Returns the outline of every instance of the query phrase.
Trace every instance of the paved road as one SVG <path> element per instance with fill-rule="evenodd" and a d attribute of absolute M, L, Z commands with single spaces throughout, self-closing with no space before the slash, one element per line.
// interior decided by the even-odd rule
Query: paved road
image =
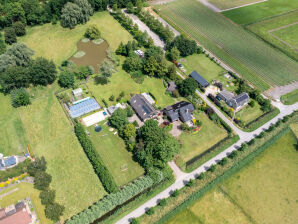
<path fill-rule="evenodd" d="M 165 44 L 163 40 L 161 40 L 159 36 L 152 31 L 150 29 L 147 25 L 140 20 L 137 16 L 133 14 L 129 14 L 125 12 L 125 10 L 122 11 L 126 14 L 126 15 L 132 19 L 133 23 L 138 25 L 140 31 L 145 32 L 145 30 L 148 34 L 153 40 L 155 45 L 160 47 L 164 49 L 165 48 Z"/>

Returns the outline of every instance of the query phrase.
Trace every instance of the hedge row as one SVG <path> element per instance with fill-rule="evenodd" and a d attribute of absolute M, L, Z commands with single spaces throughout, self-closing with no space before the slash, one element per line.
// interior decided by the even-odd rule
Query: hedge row
<path fill-rule="evenodd" d="M 97 174 L 103 185 L 103 186 L 108 193 L 113 193 L 118 191 L 118 188 L 116 183 L 109 171 L 102 160 L 95 148 L 93 144 L 88 136 L 85 131 L 85 129 L 82 124 L 76 122 L 75 127 L 75 133 L 84 150 L 94 169 L 96 174 Z"/>
<path fill-rule="evenodd" d="M 159 224 L 161 224 L 165 222 L 178 213 L 184 209 L 189 206 L 200 198 L 207 192 L 213 188 L 215 186 L 234 174 L 252 161 L 253 161 L 255 157 L 256 157 L 283 136 L 290 130 L 287 126 L 286 128 L 282 129 L 278 134 L 274 136 L 269 140 L 255 150 L 249 154 L 244 158 L 239 160 L 239 158 L 235 159 L 235 162 L 231 168 L 226 171 L 221 175 L 217 177 L 208 183 L 202 188 L 191 195 L 183 202 L 156 222 L 154 223 Z"/>
<path fill-rule="evenodd" d="M 104 215 L 118 206 L 124 203 L 135 196 L 152 186 L 154 182 L 149 176 L 144 176 L 125 186 L 119 191 L 115 193 L 110 194 L 105 197 L 91 206 L 89 208 L 74 216 L 70 219 L 66 221 L 66 224 L 85 224 L 92 223 Z"/>
<path fill-rule="evenodd" d="M 31 159 L 26 159 L 24 162 L 20 163 L 15 166 L 4 171 L 0 171 L 0 182 L 2 182 L 6 181 L 11 178 L 19 176 L 22 174 L 27 172 L 27 168 L 31 161 L 29 160 Z"/>

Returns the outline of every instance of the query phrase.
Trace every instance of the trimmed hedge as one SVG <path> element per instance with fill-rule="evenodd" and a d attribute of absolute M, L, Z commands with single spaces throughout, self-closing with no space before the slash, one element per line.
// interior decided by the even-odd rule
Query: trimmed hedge
<path fill-rule="evenodd" d="M 108 193 L 113 193 L 118 191 L 118 188 L 116 183 L 109 171 L 102 160 L 95 148 L 92 142 L 88 136 L 85 131 L 85 129 L 82 124 L 78 123 L 76 123 L 74 128 L 75 132 L 76 135 L 84 150 L 94 169 L 99 178 L 103 185 L 103 186 Z"/>
<path fill-rule="evenodd" d="M 70 219 L 66 221 L 66 224 L 73 224 L 92 223 L 104 215 L 135 196 L 152 186 L 154 182 L 149 176 L 144 176 L 125 186 L 119 191 L 115 193 L 110 194 L 105 197 L 91 206 L 89 208 L 74 216 Z"/>

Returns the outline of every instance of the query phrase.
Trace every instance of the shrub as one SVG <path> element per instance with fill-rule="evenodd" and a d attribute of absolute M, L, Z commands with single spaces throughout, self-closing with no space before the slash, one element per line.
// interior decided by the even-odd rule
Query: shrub
<path fill-rule="evenodd" d="M 208 170 L 208 171 L 213 172 L 216 170 L 216 165 L 214 164 L 210 166 Z"/>
<path fill-rule="evenodd" d="M 22 22 L 18 21 L 18 22 L 13 23 L 13 27 L 17 36 L 24 36 L 26 33 L 26 27 Z"/>
<path fill-rule="evenodd" d="M 188 187 L 192 187 L 195 183 L 194 179 L 190 179 L 187 183 L 186 186 Z"/>
<path fill-rule="evenodd" d="M 85 37 L 90 39 L 92 40 L 100 38 L 101 34 L 98 28 L 95 24 L 93 24 L 89 26 L 86 31 L 84 35 Z"/>
<path fill-rule="evenodd" d="M 61 205 L 57 203 L 52 203 L 54 204 L 50 204 L 46 205 L 45 212 L 46 217 L 49 219 L 50 219 L 55 222 L 59 221 L 59 218 L 62 214 L 63 216 L 64 208 L 65 210 L 64 206 Z"/>
<path fill-rule="evenodd" d="M 19 88 L 21 89 L 16 89 L 12 90 L 11 94 L 11 98 L 12 106 L 15 107 L 25 106 L 30 104 L 30 97 L 28 93 L 24 88 Z"/>
<path fill-rule="evenodd" d="M 30 159 L 27 159 L 23 162 L 19 163 L 15 166 L 4 171 L 1 171 L 0 174 L 0 182 L 2 182 L 6 181 L 10 178 L 12 178 L 18 176 L 19 176 L 24 173 L 27 172 L 27 169 L 30 163 L 31 163 Z"/>
<path fill-rule="evenodd" d="M 222 166 L 226 165 L 228 161 L 227 158 L 224 158 L 218 163 Z"/>
<path fill-rule="evenodd" d="M 167 201 L 164 197 L 163 200 L 162 198 L 158 204 L 159 206 L 164 207 L 167 203 Z"/>
<path fill-rule="evenodd" d="M 137 219 L 136 218 L 132 218 L 130 221 L 130 224 L 140 224 L 140 221 Z"/>
<path fill-rule="evenodd" d="M 41 203 L 44 205 L 53 204 L 55 199 L 55 190 L 43 190 L 45 191 L 41 191 L 39 196 L 41 200 Z"/>
<path fill-rule="evenodd" d="M 236 151 L 234 151 L 228 155 L 228 158 L 232 159 L 236 157 L 238 155 L 238 151 L 234 150 Z"/>
<path fill-rule="evenodd" d="M 152 208 L 149 208 L 146 212 L 147 215 L 153 215 L 155 212 L 154 207 L 150 207 Z"/>
<path fill-rule="evenodd" d="M 255 102 L 256 101 L 252 100 L 248 103 L 250 107 L 254 107 L 255 106 Z"/>
<path fill-rule="evenodd" d="M 66 70 L 61 73 L 59 77 L 58 82 L 61 87 L 68 88 L 73 86 L 75 82 L 74 76 L 73 72 L 72 72 L 68 70 Z"/>
<path fill-rule="evenodd" d="M 206 172 L 204 172 L 200 173 L 200 174 L 197 178 L 197 179 L 202 180 L 204 179 L 206 174 L 204 173 Z"/>
<path fill-rule="evenodd" d="M 133 109 L 129 106 L 127 106 L 126 109 L 127 117 L 131 117 L 135 114 L 134 113 Z"/>
<path fill-rule="evenodd" d="M 40 190 L 44 190 L 48 188 L 52 180 L 52 179 L 51 175 L 50 175 L 43 171 L 39 171 L 35 174 L 34 179 L 34 186 L 35 188 Z"/>
<path fill-rule="evenodd" d="M 115 97 L 116 96 L 112 95 L 109 97 L 109 101 L 114 101 Z"/>
<path fill-rule="evenodd" d="M 180 192 L 177 188 L 176 191 L 175 189 L 171 195 L 173 197 L 177 197 L 180 193 Z"/>
<path fill-rule="evenodd" d="M 112 193 L 117 191 L 118 189 L 117 185 L 109 171 L 102 160 L 95 148 L 92 142 L 89 138 L 85 131 L 84 127 L 80 123 L 76 123 L 75 126 L 75 133 L 84 150 L 92 165 L 95 171 L 102 183 L 105 189 L 108 193 Z"/>
<path fill-rule="evenodd" d="M 108 79 L 106 77 L 102 76 L 99 76 L 99 75 L 94 78 L 96 84 L 106 85 L 108 83 Z"/>
<path fill-rule="evenodd" d="M 12 44 L 17 42 L 17 36 L 14 28 L 10 27 L 6 27 L 8 28 L 5 28 L 4 32 L 5 42 L 8 44 Z"/>

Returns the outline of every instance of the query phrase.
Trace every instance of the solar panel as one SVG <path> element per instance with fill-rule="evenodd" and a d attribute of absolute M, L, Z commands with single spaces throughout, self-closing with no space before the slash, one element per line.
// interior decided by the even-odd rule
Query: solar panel
<path fill-rule="evenodd" d="M 101 108 L 99 104 L 97 103 L 95 99 L 92 98 L 92 99 L 87 100 L 72 106 L 69 108 L 71 117 L 74 118 L 78 117 L 84 114 L 86 114 L 93 111 Z"/>
<path fill-rule="evenodd" d="M 15 157 L 10 157 L 4 160 L 4 162 L 5 166 L 8 167 L 16 164 L 16 160 Z"/>

